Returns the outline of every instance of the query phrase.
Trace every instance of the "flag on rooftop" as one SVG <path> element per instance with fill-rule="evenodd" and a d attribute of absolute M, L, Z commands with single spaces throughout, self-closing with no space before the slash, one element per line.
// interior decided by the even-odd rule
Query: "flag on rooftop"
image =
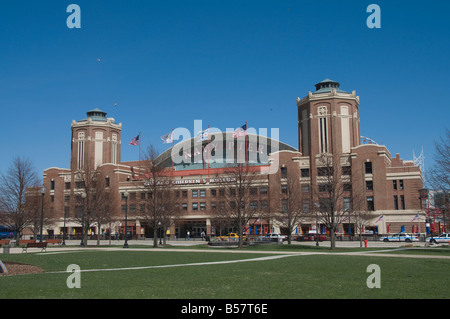
<path fill-rule="evenodd" d="M 234 131 L 233 136 L 233 138 L 237 138 L 243 136 L 244 136 L 248 133 L 246 132 L 247 130 L 247 123 L 245 124 Z"/>
<path fill-rule="evenodd" d="M 197 134 L 197 139 L 198 143 L 200 141 L 208 140 L 209 138 L 209 128 L 203 131 L 199 131 Z"/>
<path fill-rule="evenodd" d="M 128 144 L 131 145 L 135 146 L 139 145 L 140 135 L 140 133 L 138 136 L 134 137 L 130 143 Z"/>
<path fill-rule="evenodd" d="M 173 142 L 173 131 L 171 131 L 171 132 L 162 136 L 161 137 L 162 140 L 164 144 L 169 144 Z"/>

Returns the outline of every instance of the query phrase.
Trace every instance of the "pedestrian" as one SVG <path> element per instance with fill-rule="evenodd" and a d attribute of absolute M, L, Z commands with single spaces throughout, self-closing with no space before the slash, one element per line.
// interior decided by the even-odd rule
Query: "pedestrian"
<path fill-rule="evenodd" d="M 201 234 L 202 242 L 205 238 L 205 233 L 203 230 Z"/>

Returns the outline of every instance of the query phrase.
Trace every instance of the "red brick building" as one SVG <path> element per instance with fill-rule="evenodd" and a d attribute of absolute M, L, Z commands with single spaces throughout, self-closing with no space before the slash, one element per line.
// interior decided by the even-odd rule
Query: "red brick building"
<path fill-rule="evenodd" d="M 425 232 L 425 216 L 419 198 L 419 190 L 423 187 L 421 170 L 410 161 L 402 160 L 397 153 L 394 158 L 384 145 L 362 143 L 359 116 L 359 98 L 354 92 L 348 93 L 339 88 L 339 83 L 328 79 L 316 84 L 316 92 L 297 99 L 298 115 L 298 149 L 271 138 L 266 138 L 257 134 L 249 134 L 244 138 L 233 139 L 232 133 L 222 133 L 210 134 L 216 146 L 223 146 L 224 153 L 232 151 L 232 161 L 236 162 L 243 155 L 254 168 L 259 171 L 259 177 L 252 187 L 252 192 L 255 196 L 251 205 L 268 213 L 252 219 L 247 228 L 248 235 L 264 232 L 286 232 L 285 228 L 273 217 L 277 214 L 282 214 L 286 196 L 287 173 L 300 182 L 304 211 L 310 215 L 297 224 L 294 231 L 297 235 L 316 228 L 317 221 L 312 217 L 317 195 L 323 191 L 323 164 L 318 160 L 324 155 L 334 158 L 341 171 L 339 181 L 344 186 L 343 207 L 350 207 L 355 201 L 356 194 L 363 199 L 365 210 L 370 211 L 371 219 L 364 229 L 379 233 L 398 232 L 403 225 L 409 233 L 415 226 L 415 231 Z M 129 213 L 128 221 L 129 231 L 137 238 L 152 236 L 150 229 L 140 217 L 140 211 L 143 207 L 140 201 L 148 196 L 139 173 L 142 168 L 139 161 L 121 162 L 121 136 L 122 124 L 118 124 L 103 111 L 96 109 L 87 112 L 87 119 L 72 122 L 71 160 L 69 169 L 49 168 L 44 171 L 44 185 L 47 190 L 45 211 L 54 218 L 44 226 L 49 235 L 61 235 L 65 224 L 67 234 L 80 234 L 82 225 L 74 217 L 81 208 L 79 199 L 82 189 L 77 172 L 88 167 L 101 171 L 105 179 L 105 187 L 118 196 L 126 191 L 130 194 L 126 201 L 123 197 L 117 202 L 117 209 L 111 211 L 114 221 L 97 229 L 96 224 L 91 224 L 91 233 L 123 233 L 124 210 Z M 175 145 L 177 149 L 184 143 L 189 143 L 189 153 L 183 152 L 185 161 L 173 163 L 172 148 L 162 153 L 159 158 L 173 178 L 173 182 L 178 192 L 181 216 L 170 225 L 170 236 L 185 237 L 188 230 L 192 236 L 200 236 L 202 231 L 211 236 L 218 233 L 217 217 L 215 213 L 225 200 L 221 197 L 219 184 L 227 177 L 225 154 L 222 161 L 218 160 L 207 164 L 190 160 L 196 154 L 203 153 L 211 140 L 199 143 L 193 138 Z M 356 232 L 350 218 L 343 219 L 338 228 L 338 234 L 347 234 Z M 319 232 L 325 228 L 318 222 Z"/>

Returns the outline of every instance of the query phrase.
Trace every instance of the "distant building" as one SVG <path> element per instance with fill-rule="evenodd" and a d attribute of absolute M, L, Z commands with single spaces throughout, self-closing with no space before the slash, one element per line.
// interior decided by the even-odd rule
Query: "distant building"
<path fill-rule="evenodd" d="M 311 212 L 315 194 L 323 193 L 321 166 L 318 160 L 324 154 L 339 159 L 342 172 L 341 181 L 345 188 L 344 206 L 351 205 L 356 193 L 362 199 L 366 210 L 370 211 L 372 217 L 365 230 L 379 233 L 398 232 L 403 226 L 408 233 L 415 227 L 415 232 L 425 232 L 425 215 L 418 192 L 422 187 L 422 174 L 419 167 L 408 161 L 402 160 L 397 153 L 393 158 L 385 146 L 374 143 L 364 143 L 360 133 L 359 108 L 359 98 L 354 91 L 350 93 L 341 90 L 338 82 L 327 79 L 315 85 L 317 90 L 301 99 L 297 97 L 298 117 L 298 149 L 279 141 L 254 134 L 247 135 L 246 141 L 232 138 L 232 133 L 221 133 L 215 137 L 224 148 L 234 152 L 232 161 L 237 161 L 240 155 L 249 158 L 254 155 L 251 165 L 261 172 L 259 180 L 252 191 L 259 196 L 251 204 L 274 214 L 281 214 L 285 195 L 284 190 L 287 174 L 293 174 L 300 180 L 302 195 L 310 205 L 304 209 Z M 135 237 L 140 238 L 152 236 L 150 228 L 139 216 L 140 209 L 145 209 L 140 201 L 150 195 L 142 188 L 140 161 L 121 162 L 121 136 L 122 124 L 118 124 L 103 111 L 95 109 L 87 112 L 87 119 L 72 122 L 71 128 L 72 132 L 70 168 L 66 169 L 50 167 L 44 171 L 44 180 L 46 204 L 45 211 L 53 217 L 53 222 L 44 225 L 47 235 L 61 235 L 65 224 L 67 234 L 76 235 L 81 234 L 81 225 L 74 217 L 82 209 L 79 198 L 83 190 L 76 173 L 87 167 L 102 170 L 107 188 L 118 195 L 127 191 L 130 195 L 126 202 L 122 196 L 112 223 L 101 226 L 100 230 L 92 225 L 91 234 L 120 234 L 124 232 L 124 211 L 129 212 L 128 220 L 129 232 Z M 170 236 L 185 237 L 188 230 L 194 238 L 204 232 L 208 235 L 215 235 L 218 228 L 215 211 L 226 204 L 219 191 L 219 182 L 226 177 L 227 163 L 192 162 L 190 158 L 204 151 L 203 146 L 211 141 L 198 142 L 194 138 L 179 143 L 190 143 L 190 150 L 183 163 L 172 163 L 171 148 L 160 155 L 160 160 L 171 174 L 178 191 L 182 215 L 170 228 Z M 286 232 L 270 215 L 253 220 L 246 230 L 249 235 L 271 232 Z M 302 234 L 316 228 L 316 221 L 312 218 L 306 218 L 295 227 L 295 234 Z M 350 218 L 340 225 L 339 234 L 355 233 L 355 229 Z M 322 225 L 318 225 L 319 233 L 324 230 Z"/>

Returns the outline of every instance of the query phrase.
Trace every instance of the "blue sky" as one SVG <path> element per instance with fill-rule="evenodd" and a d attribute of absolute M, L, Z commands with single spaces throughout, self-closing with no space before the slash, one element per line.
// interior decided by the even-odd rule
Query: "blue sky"
<path fill-rule="evenodd" d="M 194 120 L 202 120 L 205 128 L 209 125 L 224 130 L 241 126 L 246 121 L 253 128 L 280 128 L 280 140 L 298 148 L 296 98 L 315 90 L 314 85 L 327 77 L 339 81 L 343 90 L 356 92 L 360 97 L 361 134 L 387 146 L 393 157 L 397 152 L 405 159 L 412 159 L 413 148 L 418 156 L 423 146 L 426 167 L 431 167 L 435 141 L 444 134 L 449 121 L 450 5 L 448 1 L 331 1 L 201 0 L 167 1 L 121 0 L 21 1 L 2 0 L 0 7 L 0 100 L 2 123 L 0 130 L 0 171 L 4 172 L 14 156 L 31 157 L 40 174 L 47 167 L 70 167 L 70 121 L 84 119 L 88 110 L 98 107 L 122 124 L 122 161 L 137 160 L 139 150 L 127 143 L 141 131 L 143 147 L 151 143 L 164 150 L 160 136 L 177 127 L 186 127 L 193 132 Z M 68 29 L 66 7 L 73 2 L 81 7 L 81 29 Z M 381 29 L 368 29 L 366 7 L 373 2 L 381 7 Z"/>

